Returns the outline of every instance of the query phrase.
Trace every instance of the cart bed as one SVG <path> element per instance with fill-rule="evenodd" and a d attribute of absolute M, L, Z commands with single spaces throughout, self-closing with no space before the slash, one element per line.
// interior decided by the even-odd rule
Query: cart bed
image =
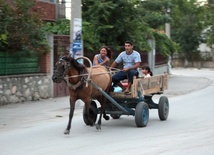
<path fill-rule="evenodd" d="M 109 96 L 110 95 L 113 98 L 117 99 L 118 98 L 124 98 L 122 99 L 131 98 L 138 98 L 139 96 L 139 92 L 140 92 L 142 96 L 150 95 L 155 94 L 163 94 L 164 90 L 167 90 L 168 88 L 168 74 L 162 74 L 160 75 L 152 76 L 148 78 L 144 78 L 140 77 L 141 78 L 135 78 L 131 87 L 131 93 L 130 95 L 126 95 L 122 92 L 110 92 Z"/>

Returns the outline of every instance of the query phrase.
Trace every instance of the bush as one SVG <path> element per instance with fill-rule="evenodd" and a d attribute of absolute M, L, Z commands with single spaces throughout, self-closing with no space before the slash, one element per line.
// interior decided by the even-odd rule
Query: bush
<path fill-rule="evenodd" d="M 0 18 L 1 22 L 0 27 L 0 51 L 12 52 L 25 51 L 25 52 L 30 51 L 45 53 L 46 53 L 50 50 L 49 49 L 46 38 L 45 33 L 42 29 L 43 22 L 41 18 L 40 17 L 38 12 L 41 12 L 41 8 L 37 7 L 36 8 L 35 1 L 33 0 L 24 1 L 22 0 L 14 0 L 11 6 L 11 4 L 4 0 L 0 0 Z"/>

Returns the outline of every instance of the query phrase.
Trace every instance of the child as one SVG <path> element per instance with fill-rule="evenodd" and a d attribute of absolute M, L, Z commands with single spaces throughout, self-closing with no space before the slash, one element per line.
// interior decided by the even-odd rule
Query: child
<path fill-rule="evenodd" d="M 153 74 L 148 66 L 143 66 L 142 69 L 142 71 L 145 76 L 144 75 L 145 78 L 150 77 L 153 75 Z"/>

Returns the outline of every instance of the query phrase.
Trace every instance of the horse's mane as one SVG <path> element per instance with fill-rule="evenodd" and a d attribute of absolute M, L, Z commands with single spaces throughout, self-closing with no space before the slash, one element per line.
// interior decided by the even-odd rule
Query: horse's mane
<path fill-rule="evenodd" d="M 64 59 L 69 62 L 70 62 L 70 63 L 73 67 L 79 71 L 81 71 L 86 68 L 85 67 L 84 65 L 80 63 L 76 60 L 74 58 L 70 57 L 69 58 L 65 57 Z"/>

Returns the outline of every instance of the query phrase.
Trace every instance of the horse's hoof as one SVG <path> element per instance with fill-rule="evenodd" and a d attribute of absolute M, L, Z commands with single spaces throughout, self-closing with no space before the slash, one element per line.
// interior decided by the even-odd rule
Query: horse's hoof
<path fill-rule="evenodd" d="M 65 135 L 67 135 L 71 132 L 70 131 L 66 129 L 64 132 Z"/>
<path fill-rule="evenodd" d="M 105 120 L 109 120 L 110 118 L 110 117 L 106 115 L 107 116 L 103 116 L 103 117 Z"/>
<path fill-rule="evenodd" d="M 92 119 L 89 119 L 89 124 L 90 126 L 94 126 L 95 123 L 94 122 Z"/>
<path fill-rule="evenodd" d="M 97 130 L 101 130 L 101 126 L 97 124 L 96 127 Z"/>

